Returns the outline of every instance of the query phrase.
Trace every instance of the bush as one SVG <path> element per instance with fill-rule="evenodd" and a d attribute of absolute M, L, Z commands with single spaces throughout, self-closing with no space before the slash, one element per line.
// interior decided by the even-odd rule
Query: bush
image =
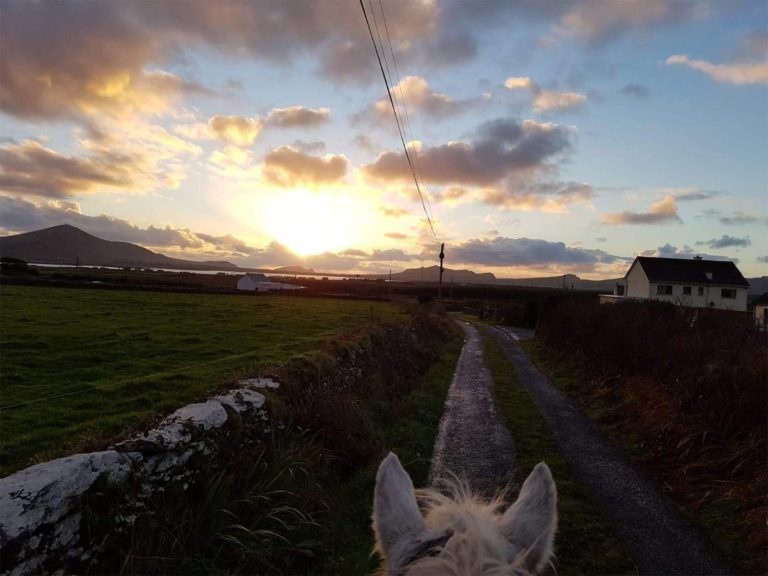
<path fill-rule="evenodd" d="M 685 308 L 659 303 L 628 303 L 612 306 L 583 301 L 561 303 L 550 311 L 540 323 L 537 334 L 546 345 L 573 358 L 589 374 L 593 381 L 614 382 L 619 386 L 631 379 L 662 389 L 677 402 L 680 415 L 699 416 L 707 430 L 725 439 L 755 434 L 765 439 L 768 410 L 765 402 L 768 373 L 765 357 L 765 336 L 756 330 L 747 315 L 723 311 Z"/>

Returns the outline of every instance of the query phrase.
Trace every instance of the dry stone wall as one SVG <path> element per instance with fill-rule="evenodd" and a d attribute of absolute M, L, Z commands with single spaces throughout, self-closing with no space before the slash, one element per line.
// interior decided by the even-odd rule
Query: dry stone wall
<path fill-rule="evenodd" d="M 101 530 L 128 533 L 140 513 L 149 512 L 151 499 L 173 491 L 189 489 L 203 469 L 219 462 L 236 441 L 238 450 L 257 450 L 277 424 L 265 393 L 276 393 L 289 407 L 292 417 L 299 417 L 306 427 L 322 429 L 324 434 L 334 434 L 328 423 L 338 419 L 343 406 L 338 400 L 351 394 L 373 400 L 378 395 L 402 395 L 408 392 L 406 381 L 425 368 L 431 359 L 435 344 L 449 337 L 445 327 L 453 323 L 417 318 L 413 324 L 372 326 L 356 338 L 332 342 L 326 349 L 290 362 L 275 374 L 275 378 L 252 378 L 238 382 L 239 387 L 200 403 L 184 406 L 163 420 L 156 428 L 117 444 L 106 451 L 75 455 L 39 464 L 0 479 L 0 575 L 10 575 L 98 572 L 98 562 L 107 533 L 94 533 L 91 515 L 94 502 L 101 503 L 98 512 L 109 517 L 106 522 L 95 523 Z M 315 421 L 316 415 L 328 412 L 326 419 Z"/>
<path fill-rule="evenodd" d="M 245 420 L 268 434 L 270 428 L 265 397 L 258 388 L 275 388 L 280 385 L 271 379 L 249 379 L 240 387 L 201 403 L 190 404 L 174 412 L 152 430 L 119 443 L 106 451 L 74 455 L 33 466 L 0 480 L 0 547 L 2 551 L 1 574 L 16 575 L 79 571 L 85 569 L 98 553 L 92 544 L 99 539 L 83 533 L 84 500 L 98 487 L 109 486 L 111 492 L 123 495 L 115 508 L 123 512 L 112 524 L 116 530 L 130 526 L 134 516 L 129 511 L 141 509 L 147 498 L 172 486 L 187 489 L 201 469 L 195 460 L 202 464 L 215 454 L 227 431 Z"/>

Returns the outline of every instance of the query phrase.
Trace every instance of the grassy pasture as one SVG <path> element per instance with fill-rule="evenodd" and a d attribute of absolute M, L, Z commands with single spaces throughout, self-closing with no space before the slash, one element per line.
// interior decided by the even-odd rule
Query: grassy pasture
<path fill-rule="evenodd" d="M 239 296 L 11 286 L 0 287 L 0 476 L 42 460 L 62 455 L 74 449 L 96 447 L 127 430 L 137 428 L 189 402 L 202 398 L 230 380 L 254 373 L 263 367 L 280 365 L 291 357 L 317 348 L 340 333 L 369 323 L 371 318 L 404 321 L 406 314 L 389 303 L 272 296 Z"/>

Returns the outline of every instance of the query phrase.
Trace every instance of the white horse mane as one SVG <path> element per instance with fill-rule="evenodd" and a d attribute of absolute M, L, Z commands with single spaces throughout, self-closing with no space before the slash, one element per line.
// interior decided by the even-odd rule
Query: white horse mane
<path fill-rule="evenodd" d="M 515 503 L 505 509 L 505 492 L 489 500 L 473 495 L 465 483 L 455 482 L 448 485 L 450 497 L 431 489 L 415 491 L 411 480 L 394 454 L 390 453 L 382 462 L 378 470 L 374 501 L 373 526 L 376 537 L 376 551 L 383 560 L 381 573 L 390 576 L 463 576 L 474 575 L 497 576 L 519 576 L 539 573 L 550 561 L 557 522 L 555 485 L 548 467 L 543 462 L 537 465 L 526 480 Z M 416 500 L 422 502 L 423 514 Z"/>

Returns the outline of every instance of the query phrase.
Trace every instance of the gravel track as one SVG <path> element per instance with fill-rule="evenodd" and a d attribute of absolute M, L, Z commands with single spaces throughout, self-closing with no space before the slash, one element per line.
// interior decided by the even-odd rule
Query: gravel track
<path fill-rule="evenodd" d="M 494 334 L 503 347 L 506 355 L 514 366 L 519 382 L 529 393 L 544 417 L 561 452 L 567 461 L 575 479 L 587 489 L 604 510 L 641 573 L 651 575 L 725 575 L 738 573 L 723 562 L 693 526 L 681 519 L 673 503 L 655 487 L 651 481 L 633 467 L 624 453 L 602 434 L 594 422 L 585 416 L 534 366 L 514 339 L 504 331 L 494 329 Z"/>
<path fill-rule="evenodd" d="M 430 474 L 430 485 L 440 489 L 444 480 L 456 477 L 466 481 L 474 491 L 490 495 L 502 488 L 513 478 L 514 454 L 513 442 L 509 432 L 498 417 L 494 408 L 491 386 L 492 380 L 483 358 L 482 339 L 476 328 L 464 322 L 459 322 L 465 333 L 465 341 L 448 394 L 435 445 Z"/>

